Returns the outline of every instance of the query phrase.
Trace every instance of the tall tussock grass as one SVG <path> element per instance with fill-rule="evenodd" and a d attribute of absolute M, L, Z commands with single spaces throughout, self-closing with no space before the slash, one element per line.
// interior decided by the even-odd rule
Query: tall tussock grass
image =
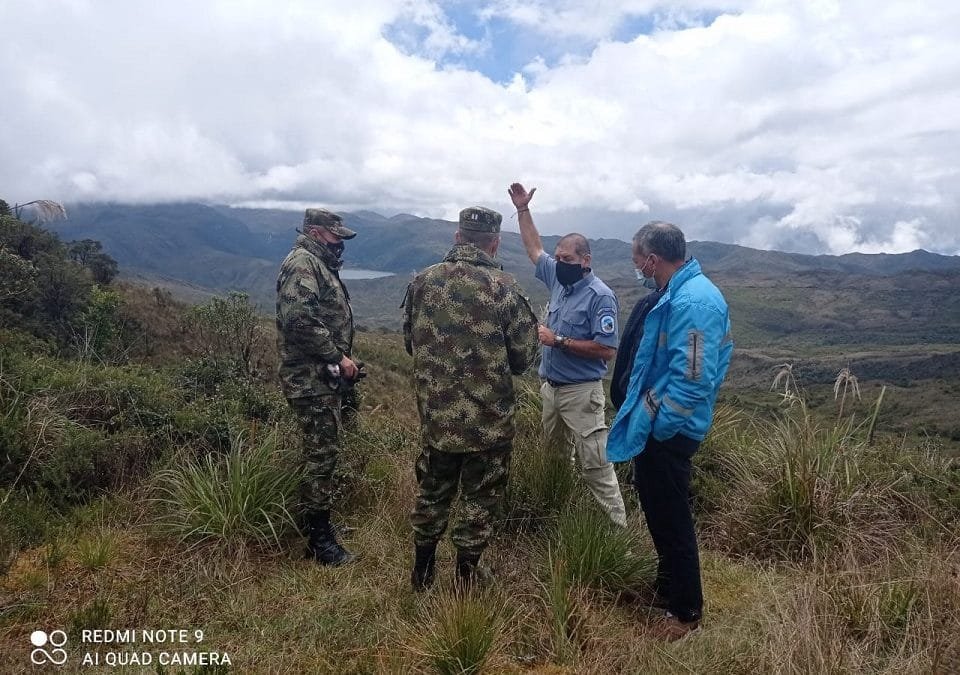
<path fill-rule="evenodd" d="M 518 384 L 518 398 L 516 418 L 517 434 L 514 443 L 510 486 L 505 505 L 509 526 L 518 528 L 535 530 L 554 525 L 559 514 L 576 501 L 582 492 L 576 467 L 572 465 L 569 454 L 564 447 L 551 447 L 542 437 L 540 393 L 532 381 L 520 380 Z"/>
<path fill-rule="evenodd" d="M 730 551 L 760 558 L 797 561 L 830 555 L 840 546 L 854 538 L 865 555 L 881 554 L 891 542 L 930 514 L 927 488 L 948 465 L 929 454 L 912 452 L 891 442 L 868 444 L 861 429 L 847 419 L 836 422 L 816 418 L 800 400 L 773 422 L 755 422 L 752 436 L 738 436 L 736 446 L 713 450 L 706 470 L 722 477 L 725 487 L 708 496 L 705 532 L 708 542 Z"/>
<path fill-rule="evenodd" d="M 515 447 L 513 455 L 510 488 L 506 503 L 506 510 L 512 526 L 522 526 L 527 529 L 537 529 L 554 525 L 559 514 L 570 506 L 578 497 L 580 492 L 579 479 L 576 469 L 571 463 L 568 455 L 557 448 L 546 448 L 541 445 L 528 444 L 524 447 Z"/>
<path fill-rule="evenodd" d="M 444 675 L 467 675 L 485 671 L 487 666 L 492 664 L 495 654 L 506 640 L 506 634 L 513 616 L 506 600 L 495 590 L 481 592 L 463 593 L 435 593 L 423 606 L 419 620 L 410 629 L 416 643 L 409 648 L 427 661 L 434 671 Z"/>
<path fill-rule="evenodd" d="M 560 517 L 555 533 L 546 548 L 546 568 L 552 573 L 562 571 L 571 583 L 612 593 L 636 590 L 653 581 L 656 569 L 656 559 L 634 530 L 611 525 L 607 516 L 592 506 L 579 505 L 566 511 Z"/>
<path fill-rule="evenodd" d="M 765 617 L 766 643 L 762 653 L 761 669 L 765 672 L 835 672 L 942 673 L 955 672 L 960 663 L 960 580 L 957 573 L 960 562 L 960 540 L 954 537 L 933 547 L 918 540 L 891 543 L 884 558 L 866 564 L 851 543 L 842 557 L 844 566 L 824 565 L 794 588 L 787 596 L 778 598 L 772 613 Z"/>
<path fill-rule="evenodd" d="M 576 583 L 565 559 L 554 556 L 553 552 L 548 550 L 544 578 L 541 584 L 543 600 L 550 630 L 551 644 L 554 660 L 562 664 L 571 661 L 577 652 L 582 649 L 587 641 L 586 594 L 585 589 Z"/>
<path fill-rule="evenodd" d="M 156 475 L 156 502 L 162 512 L 160 523 L 163 529 L 192 544 L 210 543 L 219 548 L 231 551 L 243 550 L 249 545 L 262 547 L 281 546 L 282 538 L 296 529 L 296 522 L 291 514 L 297 502 L 300 471 L 277 443 L 277 433 L 273 431 L 258 439 L 248 439 L 242 434 L 235 434 L 230 452 L 224 455 L 208 454 L 181 467 L 166 469 Z"/>

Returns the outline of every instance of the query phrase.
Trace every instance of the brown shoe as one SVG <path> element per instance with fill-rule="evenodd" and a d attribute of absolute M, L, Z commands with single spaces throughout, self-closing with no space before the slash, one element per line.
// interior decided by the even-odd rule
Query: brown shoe
<path fill-rule="evenodd" d="M 700 621 L 696 620 L 689 622 L 684 622 L 667 611 L 663 616 L 650 625 L 649 633 L 651 637 L 661 640 L 671 642 L 683 639 L 700 628 Z"/>

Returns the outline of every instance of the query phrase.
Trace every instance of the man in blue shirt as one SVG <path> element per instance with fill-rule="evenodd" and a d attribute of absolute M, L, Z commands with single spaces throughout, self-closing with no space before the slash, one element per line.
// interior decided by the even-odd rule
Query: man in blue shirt
<path fill-rule="evenodd" d="M 591 256 L 589 242 L 580 233 L 567 234 L 557 244 L 554 257 L 546 253 L 528 207 L 536 188 L 527 192 L 521 184 L 513 183 L 508 191 L 517 211 L 521 236 L 529 258 L 536 267 L 536 275 L 550 290 L 551 296 L 546 324 L 538 326 L 538 337 L 543 349 L 540 370 L 544 433 L 549 444 L 560 439 L 563 447 L 569 447 L 570 439 L 581 466 L 583 478 L 597 501 L 615 524 L 622 527 L 626 525 L 624 502 L 613 464 L 606 457 L 607 426 L 604 413 L 605 401 L 602 379 L 607 369 L 607 362 L 616 356 L 618 302 L 616 296 L 590 269 Z"/>

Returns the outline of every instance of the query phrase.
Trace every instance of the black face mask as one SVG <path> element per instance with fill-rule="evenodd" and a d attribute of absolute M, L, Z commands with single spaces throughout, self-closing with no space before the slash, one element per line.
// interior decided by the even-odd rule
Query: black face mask
<path fill-rule="evenodd" d="M 345 244 L 341 241 L 342 242 L 331 243 L 327 243 L 326 245 L 329 251 L 334 254 L 337 259 L 341 258 L 343 253 L 345 249 Z"/>
<path fill-rule="evenodd" d="M 557 260 L 556 269 L 557 280 L 564 286 L 569 286 L 574 284 L 583 278 L 583 267 L 580 263 L 573 264 Z"/>

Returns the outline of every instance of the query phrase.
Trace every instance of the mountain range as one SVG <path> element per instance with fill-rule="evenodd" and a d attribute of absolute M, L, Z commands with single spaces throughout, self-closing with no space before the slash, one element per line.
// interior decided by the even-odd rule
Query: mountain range
<path fill-rule="evenodd" d="M 901 254 L 810 255 L 760 250 L 714 242 L 690 242 L 689 251 L 727 294 L 740 332 L 738 344 L 750 347 L 790 345 L 957 343 L 960 339 L 960 257 L 939 255 L 920 250 Z M 83 204 L 68 206 L 69 218 L 51 225 L 65 240 L 97 239 L 127 274 L 197 296 L 241 289 L 268 310 L 272 307 L 276 270 L 293 243 L 302 216 L 299 212 L 182 203 L 149 205 Z M 348 281 L 359 322 L 372 326 L 398 327 L 402 292 L 411 274 L 439 260 L 452 244 L 456 223 L 404 214 L 387 217 L 368 211 L 344 214 L 345 223 L 360 234 L 347 244 L 345 269 L 360 268 L 394 273 L 390 277 Z M 642 293 L 636 282 L 628 242 L 617 239 L 591 240 L 594 271 L 616 290 L 625 309 Z M 538 309 L 546 300 L 545 288 L 536 280 L 517 233 L 504 231 L 498 256 L 506 270 L 514 274 Z M 543 237 L 546 249 L 551 252 L 558 237 Z"/>
<path fill-rule="evenodd" d="M 774 372 L 790 363 L 814 406 L 834 406 L 832 388 L 837 372 L 846 367 L 863 378 L 864 396 L 876 396 L 883 385 L 890 387 L 883 409 L 891 427 L 918 434 L 937 433 L 960 446 L 960 257 L 939 255 L 920 250 L 902 254 L 807 255 L 754 249 L 715 242 L 690 242 L 688 249 L 729 300 L 736 350 L 725 390 L 747 405 L 777 406 L 769 387 Z M 118 262 L 123 275 L 137 283 L 165 287 L 183 299 L 196 302 L 234 289 L 246 292 L 268 315 L 273 313 L 276 270 L 293 243 L 302 215 L 296 212 L 184 203 L 155 205 L 89 204 L 68 206 L 69 220 L 48 224 L 66 240 L 97 239 Z M 346 280 L 359 326 L 396 331 L 400 325 L 400 302 L 411 274 L 439 260 L 452 244 L 456 223 L 401 214 L 389 218 L 373 212 L 345 213 L 345 223 L 360 234 L 347 244 L 345 271 L 359 268 L 393 273 L 383 278 Z M 594 271 L 616 291 L 624 316 L 644 292 L 636 281 L 629 242 L 610 238 L 591 240 Z M 498 258 L 527 292 L 535 311 L 542 312 L 547 300 L 546 288 L 536 280 L 517 233 L 504 231 Z M 558 237 L 543 237 L 545 249 L 552 252 Z"/>

